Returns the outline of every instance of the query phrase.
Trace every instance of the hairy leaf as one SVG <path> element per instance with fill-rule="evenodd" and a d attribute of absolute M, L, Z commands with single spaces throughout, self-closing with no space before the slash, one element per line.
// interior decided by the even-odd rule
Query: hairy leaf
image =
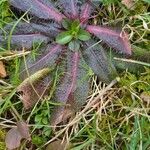
<path fill-rule="evenodd" d="M 51 124 L 54 125 L 58 124 L 59 123 L 63 120 L 67 119 L 68 117 L 74 113 L 74 110 L 76 110 L 80 109 L 85 102 L 88 94 L 89 86 L 89 77 L 87 71 L 88 73 L 88 68 L 86 68 L 86 65 L 82 59 L 81 58 L 79 62 L 79 57 L 81 57 L 78 52 L 72 53 L 74 52 L 70 52 L 70 54 L 68 53 L 67 65 L 67 69 L 66 74 L 65 74 L 56 91 L 55 96 L 56 101 L 61 103 L 65 105 L 56 107 L 53 113 L 52 118 Z"/>
<path fill-rule="evenodd" d="M 61 21 L 64 16 L 60 13 L 56 9 L 52 3 L 48 0 L 22 0 L 24 1 L 20 0 L 10 0 L 10 4 L 19 9 L 23 11 L 30 11 L 28 12 L 42 19 L 53 19 L 59 22 Z"/>
<path fill-rule="evenodd" d="M 68 17 L 73 19 L 77 19 L 75 18 L 79 17 L 79 9 L 77 5 L 78 5 L 79 1 L 80 0 L 58 0 L 59 7 L 60 6 L 62 6 L 64 11 L 64 14 Z"/>
<path fill-rule="evenodd" d="M 22 51 L 22 48 L 31 49 L 33 45 L 33 44 L 42 43 L 47 43 L 51 40 L 49 38 L 45 36 L 38 33 L 36 34 L 26 34 L 14 35 L 10 36 L 11 38 L 10 37 L 10 42 L 11 48 L 17 49 L 21 49 Z M 0 34 L 0 44 L 2 47 L 6 47 L 6 49 L 9 42 L 9 36 L 1 36 Z"/>
<path fill-rule="evenodd" d="M 85 45 L 84 43 L 83 57 L 84 59 L 91 68 L 93 71 L 100 79 L 101 80 L 107 83 L 111 82 L 115 77 L 117 75 L 116 72 L 115 68 L 114 67 L 107 58 L 105 53 L 104 52 L 103 48 L 99 45 L 94 45 L 95 42 L 91 41 L 88 42 L 87 41 Z"/>
<path fill-rule="evenodd" d="M 38 24 L 30 22 L 31 23 L 21 22 L 20 23 L 19 22 L 13 31 L 13 34 L 17 35 L 18 34 L 36 34 L 40 33 L 47 36 L 52 37 L 54 37 L 60 32 L 55 23 L 38 23 Z M 8 35 L 11 30 L 12 29 L 15 22 L 14 23 L 8 24 L 8 25 L 4 27 L 3 31 L 0 31 L 0 35 L 4 34 L 7 35 Z"/>
<path fill-rule="evenodd" d="M 58 88 L 56 94 L 56 98 L 58 102 L 66 103 L 71 92 L 73 92 L 76 87 L 76 83 L 78 71 L 79 55 L 79 53 L 77 52 L 73 53 L 71 53 L 73 54 L 67 57 L 69 57 L 68 59 L 72 61 L 70 62 L 71 61 L 67 61 L 67 71 L 65 75 L 62 83 Z M 71 60 L 70 58 L 71 56 Z"/>
<path fill-rule="evenodd" d="M 87 31 L 88 31 L 104 41 L 106 43 L 120 52 L 125 54 L 129 54 L 130 56 L 131 52 L 131 47 L 128 40 L 127 35 L 126 33 L 120 33 L 115 31 L 108 28 L 97 26 L 90 25 L 88 26 L 87 27 Z"/>
<path fill-rule="evenodd" d="M 83 4 L 81 8 L 81 12 L 80 17 L 82 23 L 85 23 L 90 17 L 92 11 L 92 7 L 90 3 L 88 2 L 87 2 Z"/>
<path fill-rule="evenodd" d="M 20 74 L 21 79 L 23 80 L 29 75 L 27 74 L 28 72 L 30 76 L 31 75 L 37 71 L 47 67 L 52 67 L 59 56 L 61 52 L 62 49 L 60 45 L 54 45 L 52 46 L 48 45 L 47 48 L 43 48 L 40 53 L 42 54 L 38 56 L 34 62 L 31 58 L 31 57 L 28 58 L 26 64 L 27 64 L 27 68 L 23 67 L 24 69 L 23 68 Z"/>

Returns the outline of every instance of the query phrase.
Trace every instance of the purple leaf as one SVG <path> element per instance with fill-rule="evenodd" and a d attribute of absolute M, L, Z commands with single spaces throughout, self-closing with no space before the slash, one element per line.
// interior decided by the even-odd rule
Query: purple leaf
<path fill-rule="evenodd" d="M 50 37 L 54 37 L 60 32 L 55 23 L 40 23 L 38 24 L 30 22 L 31 23 L 21 22 L 15 27 L 15 28 L 13 32 L 13 34 L 35 34 L 40 33 L 42 34 Z M 3 31 L 0 31 L 1 36 L 3 33 L 8 35 L 11 30 L 12 29 L 15 22 L 13 24 L 9 24 L 4 27 Z"/>
<path fill-rule="evenodd" d="M 83 106 L 83 103 L 84 105 L 88 96 L 89 88 L 89 83 L 90 77 L 88 73 L 89 73 L 89 68 L 81 56 L 80 61 L 78 67 L 78 72 L 77 77 L 76 88 L 74 92 L 70 94 L 69 98 L 68 99 L 68 104 L 70 104 L 71 108 L 77 111 Z"/>
<path fill-rule="evenodd" d="M 108 83 L 115 78 L 117 74 L 115 69 L 113 65 L 110 63 L 105 54 L 103 48 L 99 45 L 94 46 L 95 42 L 91 41 L 84 44 L 83 49 L 84 47 L 83 56 L 83 57 L 87 64 L 90 66 L 93 71 L 100 79 L 101 80 L 107 83 Z"/>
<path fill-rule="evenodd" d="M 75 18 L 79 17 L 79 9 L 77 5 L 78 5 L 79 1 L 80 0 L 58 0 L 58 4 L 63 7 L 64 14 L 68 17 L 73 19 L 77 19 Z"/>
<path fill-rule="evenodd" d="M 60 22 L 64 16 L 55 9 L 52 3 L 48 0 L 10 0 L 10 4 L 15 7 L 23 11 L 29 11 L 29 13 L 34 15 L 42 19 L 54 19 L 56 21 Z"/>
<path fill-rule="evenodd" d="M 78 52 L 72 53 L 71 51 L 70 55 L 68 52 L 67 63 L 67 69 L 66 73 L 64 77 L 58 86 L 57 91 L 56 89 L 55 97 L 56 101 L 64 104 L 64 106 L 60 106 L 56 107 L 53 113 L 51 123 L 53 125 L 55 125 L 66 119 L 76 111 L 80 109 L 85 102 L 88 95 L 89 87 L 89 78 L 88 73 L 89 69 L 79 53 Z"/>
<path fill-rule="evenodd" d="M 36 34 L 24 34 L 16 35 L 12 35 L 11 38 L 10 45 L 11 43 L 11 48 L 15 48 L 23 50 L 21 49 L 23 48 L 29 49 L 34 45 L 32 44 L 39 43 L 47 43 L 51 40 L 49 38 L 45 36 L 38 33 Z M 8 41 L 8 36 L 5 37 L 0 35 L 0 45 L 6 47 L 7 47 Z"/>
<path fill-rule="evenodd" d="M 92 11 L 92 7 L 89 2 L 87 2 L 83 4 L 81 8 L 81 12 L 80 17 L 82 23 L 86 22 L 90 17 Z"/>
<path fill-rule="evenodd" d="M 36 59 L 36 61 L 33 61 L 30 56 L 29 60 L 28 58 L 26 64 L 27 64 L 27 68 L 22 70 L 20 74 L 21 79 L 23 80 L 28 76 L 27 73 L 27 71 L 30 75 L 36 72 L 37 71 L 47 67 L 52 67 L 50 66 L 54 65 L 55 61 L 59 58 L 58 57 L 61 53 L 62 47 L 59 45 L 54 45 L 52 46 L 48 45 L 47 48 L 43 48 L 41 51 L 41 56 L 38 56 Z"/>
<path fill-rule="evenodd" d="M 56 101 L 61 103 L 65 105 L 67 104 L 67 99 L 68 101 L 69 96 L 73 91 L 74 93 L 75 87 L 76 89 L 76 84 L 78 69 L 79 58 L 79 54 L 78 52 L 72 53 L 71 54 L 68 52 L 67 66 L 67 70 L 62 80 L 62 81 L 58 87 L 56 91 L 55 96 Z M 68 117 L 69 112 L 71 113 L 69 108 L 68 111 L 70 111 L 66 114 L 64 114 L 65 110 L 66 112 L 65 106 L 58 106 L 53 113 L 51 123 L 53 125 L 55 125 L 61 122 L 64 117 L 65 119 L 67 114 Z"/>
<path fill-rule="evenodd" d="M 79 53 L 77 52 L 75 52 L 68 56 L 69 57 L 68 59 L 72 61 L 68 62 L 66 63 L 68 63 L 67 66 L 67 71 L 65 75 L 62 83 L 58 88 L 56 95 L 56 98 L 58 102 L 66 103 L 66 101 L 67 101 L 70 94 L 70 93 L 74 91 L 76 87 L 76 83 L 78 70 L 79 57 Z"/>
<path fill-rule="evenodd" d="M 123 33 L 117 32 L 108 28 L 98 26 L 88 25 L 87 27 L 87 31 L 88 31 L 104 41 L 106 43 L 120 52 L 125 54 L 129 54 L 130 56 L 131 52 L 131 47 L 126 33 Z"/>

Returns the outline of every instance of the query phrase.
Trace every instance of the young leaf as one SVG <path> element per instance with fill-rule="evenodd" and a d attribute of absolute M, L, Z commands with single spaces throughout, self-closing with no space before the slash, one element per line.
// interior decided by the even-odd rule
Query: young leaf
<path fill-rule="evenodd" d="M 48 0 L 22 0 L 24 1 L 20 0 L 10 0 L 10 4 L 19 9 L 25 12 L 25 11 L 29 11 L 29 13 L 34 15 L 42 19 L 54 19 L 56 21 L 60 22 L 64 17 L 61 13 L 57 12 L 59 11 L 55 9 L 57 8 L 54 8 L 53 3 Z"/>
<path fill-rule="evenodd" d="M 80 23 L 79 20 L 74 20 L 71 24 L 71 31 L 75 33 L 77 33 L 78 32 L 80 27 Z"/>
<path fill-rule="evenodd" d="M 109 45 L 117 50 L 121 53 L 127 54 L 131 55 L 131 47 L 126 33 L 119 33 L 115 31 L 108 28 L 97 26 L 88 25 L 87 27 L 87 31 L 93 34 L 104 41 L 105 42 Z"/>
<path fill-rule="evenodd" d="M 77 39 L 80 39 L 82 41 L 88 41 L 91 37 L 90 33 L 89 33 L 86 31 L 82 29 L 80 29 L 77 37 L 79 38 Z"/>
<path fill-rule="evenodd" d="M 71 41 L 68 46 L 70 50 L 74 51 L 78 51 L 80 49 L 80 45 L 79 41 L 75 40 L 73 41 Z"/>
<path fill-rule="evenodd" d="M 65 29 L 69 29 L 71 25 L 71 21 L 70 20 L 65 18 L 65 19 L 62 20 L 62 25 Z"/>
<path fill-rule="evenodd" d="M 68 43 L 72 40 L 73 36 L 69 33 L 71 32 L 65 31 L 67 32 L 63 32 L 59 34 L 58 35 L 56 38 L 56 43 L 63 45 Z"/>

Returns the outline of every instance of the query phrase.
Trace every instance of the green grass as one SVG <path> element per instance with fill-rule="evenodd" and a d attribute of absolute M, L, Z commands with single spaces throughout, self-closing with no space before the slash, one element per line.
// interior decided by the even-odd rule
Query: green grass
<path fill-rule="evenodd" d="M 144 72 L 136 74 L 129 73 L 127 69 L 120 74 L 120 81 L 113 86 L 109 86 L 105 89 L 106 85 L 97 82 L 96 77 L 91 78 L 91 90 L 87 100 L 87 104 L 82 111 L 76 114 L 75 118 L 70 119 L 66 125 L 58 127 L 55 132 L 53 130 L 49 123 L 51 116 L 51 111 L 56 104 L 47 100 L 51 99 L 57 83 L 57 79 L 55 79 L 52 92 L 49 97 L 44 99 L 41 103 L 37 103 L 33 110 L 29 111 L 25 111 L 21 102 L 17 97 L 16 89 L 20 83 L 18 79 L 19 75 L 20 61 L 21 59 L 17 57 L 19 55 L 14 53 L 14 57 L 10 56 L 10 61 L 5 60 L 7 71 L 9 77 L 6 79 L 0 79 L 0 129 L 1 127 L 0 136 L 0 149 L 4 149 L 4 137 L 9 128 L 17 121 L 20 119 L 28 120 L 33 144 L 33 149 L 37 149 L 41 150 L 46 148 L 45 144 L 47 144 L 58 138 L 61 139 L 65 139 L 71 144 L 71 150 L 141 150 L 150 150 L 150 115 L 149 117 L 150 109 L 150 101 L 146 101 L 141 95 L 143 94 L 148 97 L 150 94 L 150 69 L 146 67 Z M 98 18 L 92 22 L 105 25 L 111 24 L 113 26 L 118 26 L 122 25 L 124 30 L 128 30 L 130 39 L 132 43 L 133 50 L 138 50 L 140 54 L 143 51 L 150 51 L 150 40 L 149 36 L 150 28 L 150 14 L 148 11 L 149 7 L 148 5 L 149 1 L 145 0 L 137 0 L 133 10 L 128 9 L 119 1 L 109 0 L 111 1 L 104 1 L 104 5 L 100 8 Z M 0 1 L 0 8 L 2 12 L 0 16 L 0 28 L 12 20 L 11 18 L 12 14 L 8 9 L 7 1 Z M 9 54 L 8 50 L 0 51 L 0 57 L 6 58 Z M 24 149 L 32 144 L 24 140 L 24 144 L 20 147 Z M 32 53 L 33 59 L 35 55 L 38 55 L 36 51 L 39 46 L 35 47 Z M 55 72 L 56 78 L 59 78 L 59 73 Z"/>

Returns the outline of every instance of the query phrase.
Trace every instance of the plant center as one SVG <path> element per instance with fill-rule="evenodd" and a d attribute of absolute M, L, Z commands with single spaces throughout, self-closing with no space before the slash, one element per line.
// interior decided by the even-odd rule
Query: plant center
<path fill-rule="evenodd" d="M 78 20 L 74 20 L 64 19 L 62 22 L 62 26 L 64 30 L 65 31 L 63 31 L 57 35 L 56 39 L 56 43 L 63 45 L 68 45 L 68 47 L 70 50 L 77 51 L 80 49 L 80 44 L 82 41 L 86 41 L 90 39 L 91 37 L 90 33 L 83 29 L 80 25 L 80 21 L 77 19 Z"/>

